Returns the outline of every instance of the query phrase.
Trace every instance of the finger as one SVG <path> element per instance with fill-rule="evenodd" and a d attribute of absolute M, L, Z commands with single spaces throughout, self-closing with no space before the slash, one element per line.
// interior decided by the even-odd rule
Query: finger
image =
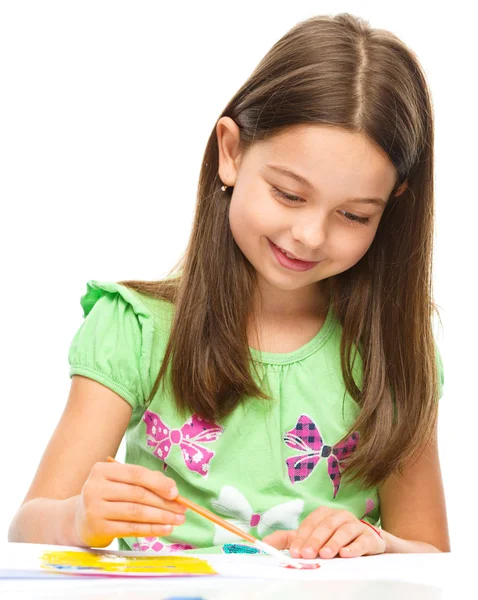
<path fill-rule="evenodd" d="M 302 556 L 302 549 L 307 540 L 309 539 L 313 531 L 318 527 L 321 522 L 331 514 L 331 510 L 326 507 L 319 507 L 307 516 L 302 522 L 299 527 L 295 532 L 294 538 L 291 542 L 290 549 L 290 555 L 297 558 Z"/>
<path fill-rule="evenodd" d="M 342 547 L 347 546 L 363 534 L 363 527 L 361 523 L 357 522 L 350 522 L 352 523 L 347 523 L 338 528 L 332 536 L 318 549 L 318 553 L 321 558 L 332 558 L 336 556 Z"/>
<path fill-rule="evenodd" d="M 292 530 L 279 530 L 265 537 L 262 541 L 266 543 L 279 550 L 289 549 L 291 543 L 295 536 L 296 532 Z"/>
<path fill-rule="evenodd" d="M 184 514 L 187 508 L 177 502 L 164 499 L 146 488 L 139 486 L 116 482 L 107 481 L 103 487 L 102 494 L 103 499 L 107 501 L 114 501 L 118 502 L 125 501 L 146 505 L 167 510 L 179 514 Z"/>
<path fill-rule="evenodd" d="M 163 537 L 168 536 L 173 532 L 173 527 L 169 525 L 164 525 L 148 523 L 138 523 L 118 521 L 104 521 L 104 534 L 115 538 L 134 537 Z"/>
<path fill-rule="evenodd" d="M 100 517 L 109 521 L 122 521 L 140 523 L 176 525 L 182 525 L 185 521 L 185 516 L 158 508 L 132 502 L 102 502 L 100 509 Z"/>
<path fill-rule="evenodd" d="M 349 558 L 367 555 L 382 554 L 385 550 L 385 542 L 377 535 L 369 534 L 366 532 L 359 536 L 351 543 L 341 548 L 339 553 L 342 558 Z"/>
<path fill-rule="evenodd" d="M 173 499 L 179 494 L 174 480 L 157 471 L 152 470 L 138 465 L 115 463 L 97 463 L 94 467 L 100 470 L 104 469 L 103 476 L 111 481 L 121 482 L 146 488 L 166 499 Z"/>
<path fill-rule="evenodd" d="M 336 530 L 347 522 L 356 518 L 347 511 L 340 511 L 334 510 L 325 517 L 314 529 L 307 531 L 307 537 L 300 536 L 294 542 L 290 551 L 292 556 L 307 558 L 316 558 L 319 550 L 330 537 L 334 534 Z"/>

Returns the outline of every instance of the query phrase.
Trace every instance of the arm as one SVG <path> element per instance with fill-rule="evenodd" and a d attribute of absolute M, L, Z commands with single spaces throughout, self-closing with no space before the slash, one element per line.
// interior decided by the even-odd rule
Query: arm
<path fill-rule="evenodd" d="M 331 558 L 338 556 L 345 558 L 384 553 L 417 553 L 446 552 L 450 551 L 444 494 L 439 463 L 435 428 L 432 440 L 404 470 L 404 474 L 391 476 L 379 489 L 382 527 L 381 537 L 370 527 L 361 522 L 349 511 L 320 506 L 306 517 L 296 531 L 277 531 L 263 540 L 279 549 L 289 549 L 292 557 L 316 558 Z"/>
<path fill-rule="evenodd" d="M 72 379 L 69 397 L 63 414 L 45 451 L 31 486 L 9 529 L 8 540 L 14 542 L 28 542 L 67 545 L 82 545 L 75 530 L 74 519 L 82 488 L 94 464 L 99 461 L 104 461 L 108 455 L 115 456 L 130 419 L 132 408 L 125 400 L 108 388 L 90 379 L 75 375 Z"/>
<path fill-rule="evenodd" d="M 392 475 L 381 487 L 379 492 L 380 500 L 381 523 L 383 528 L 382 535 L 386 545 L 386 552 L 395 553 L 414 553 L 449 552 L 450 548 L 444 492 L 439 461 L 437 441 L 437 433 L 436 429 L 429 444 L 425 447 L 416 460 L 412 461 L 404 470 L 403 475 Z"/>
<path fill-rule="evenodd" d="M 157 471 L 138 465 L 105 462 L 107 455 L 115 455 L 130 419 L 132 408 L 126 401 L 108 388 L 88 378 L 74 375 L 67 406 L 45 452 L 31 487 L 10 528 L 9 541 L 100 547 L 108 546 L 116 537 L 169 536 L 175 527 L 184 523 L 186 507 L 174 501 L 178 491 L 174 480 Z"/>

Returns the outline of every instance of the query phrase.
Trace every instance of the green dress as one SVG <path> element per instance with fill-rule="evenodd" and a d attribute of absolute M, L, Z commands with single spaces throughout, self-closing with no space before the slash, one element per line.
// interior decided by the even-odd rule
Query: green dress
<path fill-rule="evenodd" d="M 353 452 L 360 440 L 358 431 L 338 444 L 358 415 L 359 407 L 345 390 L 340 365 L 340 324 L 330 308 L 320 331 L 302 347 L 286 354 L 250 350 L 261 377 L 266 376 L 272 400 L 249 399 L 220 423 L 204 420 L 194 414 L 185 419 L 178 414 L 172 395 L 161 387 L 147 408 L 145 403 L 157 377 L 171 327 L 174 306 L 163 300 L 153 299 L 113 282 L 88 281 L 86 294 L 80 299 L 85 318 L 74 337 L 69 350 L 70 377 L 76 374 L 90 378 L 113 390 L 131 405 L 133 410 L 126 434 L 126 462 L 161 471 L 175 480 L 180 494 L 221 516 L 260 539 L 278 529 L 296 529 L 306 516 L 321 505 L 346 510 L 374 525 L 381 524 L 378 488 L 362 489 L 358 484 L 341 481 L 341 462 Z M 119 548 L 125 550 L 142 550 L 163 553 L 200 549 L 201 553 L 250 551 L 236 536 L 215 525 L 189 510 L 185 524 L 175 528 L 168 538 L 119 538 Z M 437 352 L 441 397 L 443 382 L 443 365 Z M 354 373 L 357 383 L 361 384 L 361 363 L 357 359 Z"/>

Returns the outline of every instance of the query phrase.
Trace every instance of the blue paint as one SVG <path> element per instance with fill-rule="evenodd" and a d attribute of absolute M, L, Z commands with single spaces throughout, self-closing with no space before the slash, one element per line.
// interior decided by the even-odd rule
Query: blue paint
<path fill-rule="evenodd" d="M 227 554 L 260 554 L 261 552 L 256 548 L 242 544 L 224 544 L 222 547 L 224 552 Z"/>

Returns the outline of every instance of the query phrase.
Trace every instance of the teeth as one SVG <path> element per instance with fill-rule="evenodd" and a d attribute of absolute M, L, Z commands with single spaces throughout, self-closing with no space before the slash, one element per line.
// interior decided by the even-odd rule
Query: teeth
<path fill-rule="evenodd" d="M 290 255 L 286 252 L 283 249 L 279 248 L 282 253 L 289 258 L 293 260 L 297 260 L 298 259 L 294 259 L 296 258 Z"/>

